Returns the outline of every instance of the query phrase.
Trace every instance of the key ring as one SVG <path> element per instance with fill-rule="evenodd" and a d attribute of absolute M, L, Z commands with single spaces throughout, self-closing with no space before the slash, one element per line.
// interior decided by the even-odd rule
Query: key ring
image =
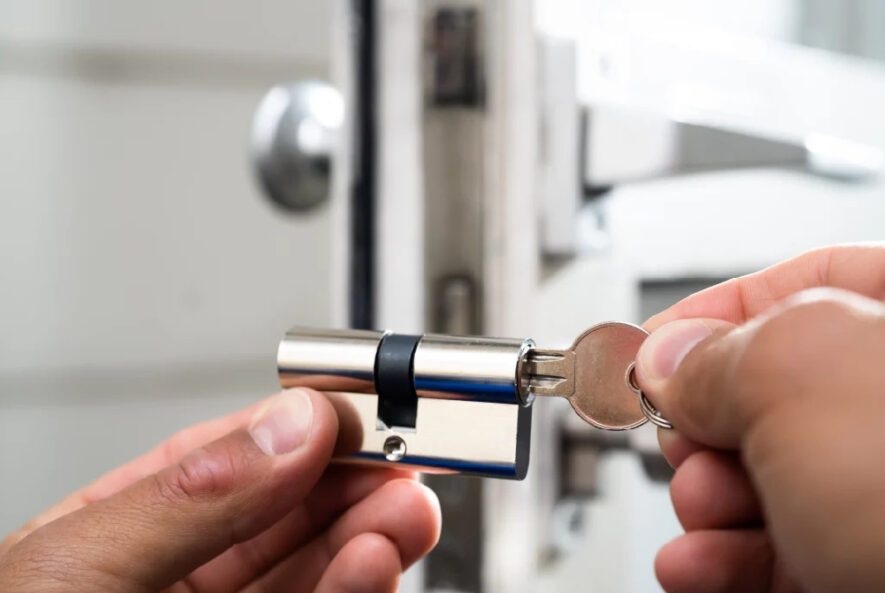
<path fill-rule="evenodd" d="M 673 429 L 673 425 L 661 415 L 635 381 L 635 368 L 636 364 L 634 360 L 628 367 L 625 378 L 629 387 L 638 395 L 641 410 L 648 420 L 656 426 L 665 429 Z"/>

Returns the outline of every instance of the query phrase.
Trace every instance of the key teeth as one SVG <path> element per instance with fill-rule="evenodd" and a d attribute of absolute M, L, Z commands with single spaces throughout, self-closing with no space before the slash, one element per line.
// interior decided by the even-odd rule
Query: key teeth
<path fill-rule="evenodd" d="M 528 384 L 531 391 L 537 395 L 548 395 L 570 397 L 574 390 L 574 353 L 567 351 L 561 351 L 549 350 L 545 351 L 533 350 L 528 354 L 523 371 L 529 377 Z"/>
<path fill-rule="evenodd" d="M 529 386 L 533 390 L 556 390 L 561 385 L 567 381 L 565 378 L 557 376 L 540 376 L 536 375 L 531 378 Z"/>
<path fill-rule="evenodd" d="M 530 362 L 535 363 L 546 363 L 559 361 L 565 359 L 564 355 L 560 354 L 545 352 L 533 351 L 529 357 Z"/>

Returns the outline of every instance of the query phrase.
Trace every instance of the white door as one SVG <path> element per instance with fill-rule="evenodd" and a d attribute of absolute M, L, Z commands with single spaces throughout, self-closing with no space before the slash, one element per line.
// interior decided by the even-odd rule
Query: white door
<path fill-rule="evenodd" d="M 249 163 L 248 138 L 253 113 L 263 93 L 274 83 L 299 78 L 329 76 L 331 9 L 325 2 L 282 0 L 234 3 L 163 1 L 125 4 L 110 0 L 22 0 L 0 5 L 0 476 L 0 533 L 8 532 L 51 503 L 190 423 L 241 407 L 278 389 L 273 359 L 280 334 L 293 323 L 325 325 L 330 321 L 329 216 L 325 209 L 304 218 L 283 213 L 262 196 Z"/>

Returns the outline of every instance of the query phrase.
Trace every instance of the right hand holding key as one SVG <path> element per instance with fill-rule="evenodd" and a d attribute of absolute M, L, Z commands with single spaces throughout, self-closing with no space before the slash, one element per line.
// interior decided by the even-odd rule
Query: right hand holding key
<path fill-rule="evenodd" d="M 885 245 L 830 248 L 809 253 L 756 274 L 733 280 L 696 294 L 646 322 L 651 335 L 637 355 L 638 383 L 675 430 L 658 432 L 662 450 L 677 471 L 670 486 L 675 511 L 687 533 L 662 548 L 655 563 L 658 579 L 669 593 L 712 593 L 728 591 L 869 592 L 885 589 L 885 347 Z"/>

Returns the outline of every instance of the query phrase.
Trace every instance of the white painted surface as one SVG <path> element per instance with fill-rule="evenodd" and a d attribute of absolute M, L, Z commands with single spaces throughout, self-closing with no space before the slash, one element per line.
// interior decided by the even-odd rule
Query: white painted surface
<path fill-rule="evenodd" d="M 53 44 L 167 52 L 238 54 L 327 62 L 330 50 L 329 22 L 332 2 L 301 0 L 251 0 L 247 2 L 217 2 L 213 0 L 154 0 L 150 2 L 120 2 L 116 0 L 9 0 L 0 5 L 0 40 L 23 43 L 28 46 Z"/>
<path fill-rule="evenodd" d="M 613 194 L 608 212 L 613 236 L 638 277 L 653 278 L 738 275 L 762 268 L 810 249 L 836 243 L 885 240 L 885 185 L 878 183 L 866 185 L 823 181 L 803 174 L 771 171 L 751 171 L 687 177 L 625 187 Z"/>
<path fill-rule="evenodd" d="M 377 326 L 403 332 L 421 333 L 424 329 L 424 289 L 425 227 L 423 202 L 424 180 L 422 147 L 423 99 L 421 84 L 422 30 L 422 3 L 386 0 L 381 3 L 379 62 L 379 75 L 381 82 L 378 99 L 379 123 L 377 132 L 379 137 L 377 208 Z"/>
<path fill-rule="evenodd" d="M 260 3 L 171 2 L 123 3 L 98 0 L 31 0 L 0 5 L 0 261 L 0 532 L 9 531 L 40 509 L 186 425 L 241 406 L 275 391 L 274 353 L 281 332 L 292 323 L 326 324 L 329 313 L 328 218 L 324 211 L 304 217 L 285 216 L 268 204 L 252 179 L 247 142 L 252 113 L 263 92 L 280 76 L 316 75 L 328 69 L 330 13 L 325 3 L 268 0 Z"/>
<path fill-rule="evenodd" d="M 273 351 L 281 330 L 297 321 L 323 320 L 326 315 L 327 289 L 325 216 L 295 217 L 278 214 L 260 194 L 250 174 L 246 143 L 251 114 L 263 89 L 211 89 L 108 84 L 8 75 L 0 74 L 0 283 L 0 332 L 0 373 L 53 373 L 68 369 L 179 365 L 260 358 Z"/>
<path fill-rule="evenodd" d="M 627 452 L 617 452 L 603 457 L 598 470 L 601 489 L 598 497 L 583 505 L 583 532 L 572 553 L 564 555 L 539 576 L 537 589 L 539 593 L 573 591 L 592 593 L 629 592 L 646 593 L 660 590 L 653 573 L 653 558 L 658 549 L 681 530 L 670 503 L 667 484 L 650 484 L 636 456 Z"/>

